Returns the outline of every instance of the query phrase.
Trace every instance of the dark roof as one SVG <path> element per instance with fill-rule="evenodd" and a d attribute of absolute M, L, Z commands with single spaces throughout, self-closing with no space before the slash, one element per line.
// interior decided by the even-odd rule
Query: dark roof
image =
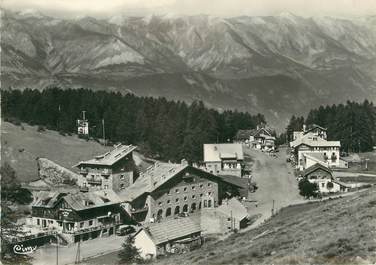
<path fill-rule="evenodd" d="M 201 228 L 200 225 L 191 220 L 188 216 L 184 218 L 166 220 L 160 223 L 156 223 L 152 224 L 148 227 L 144 228 L 144 229 L 148 234 L 156 245 L 158 245 L 170 241 L 187 237 L 193 234 L 201 232 Z"/>
<path fill-rule="evenodd" d="M 238 131 L 235 137 L 236 140 L 247 140 L 249 139 L 252 134 L 253 136 L 253 134 L 255 130 L 253 129 L 250 129 L 246 130 L 238 130 Z"/>
<path fill-rule="evenodd" d="M 304 170 L 302 175 L 305 176 L 306 176 L 311 173 L 319 169 L 321 169 L 331 174 L 329 175 L 332 175 L 332 173 L 331 169 L 319 163 L 317 163 Z"/>
<path fill-rule="evenodd" d="M 246 178 L 241 178 L 236 176 L 228 175 L 218 175 L 218 179 L 219 178 L 223 181 L 227 183 L 229 183 L 238 187 L 246 189 L 248 186 L 248 179 Z"/>
<path fill-rule="evenodd" d="M 71 193 L 53 192 L 41 192 L 37 194 L 37 198 L 38 198 L 32 206 L 35 207 L 52 208 L 63 198 L 71 208 L 77 211 L 100 207 L 120 203 L 120 200 L 116 193 L 111 190 L 100 190 L 102 191 L 82 192 Z"/>

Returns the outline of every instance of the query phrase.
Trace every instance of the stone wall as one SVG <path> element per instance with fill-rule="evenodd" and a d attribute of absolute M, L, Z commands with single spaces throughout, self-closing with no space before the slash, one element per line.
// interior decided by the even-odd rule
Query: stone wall
<path fill-rule="evenodd" d="M 59 165 L 52 161 L 45 158 L 39 158 L 37 159 L 38 171 L 38 176 L 47 183 L 52 184 L 62 184 L 77 185 L 81 185 L 82 181 L 83 181 L 82 176 L 71 171 Z"/>

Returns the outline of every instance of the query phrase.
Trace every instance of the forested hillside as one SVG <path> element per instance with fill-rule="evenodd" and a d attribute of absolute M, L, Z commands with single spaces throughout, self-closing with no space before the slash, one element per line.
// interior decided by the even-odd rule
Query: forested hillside
<path fill-rule="evenodd" d="M 372 150 L 376 140 L 376 109 L 372 102 L 366 100 L 362 103 L 348 101 L 344 104 L 328 106 L 321 106 L 318 108 L 310 111 L 306 119 L 303 117 L 292 117 L 287 128 L 287 133 L 290 139 L 293 131 L 302 130 L 303 124 L 316 124 L 327 128 L 328 140 L 340 140 L 342 150 L 348 152 L 364 152 Z"/>
<path fill-rule="evenodd" d="M 76 119 L 81 116 L 81 111 L 85 110 L 90 124 L 90 135 L 95 138 L 102 138 L 102 118 L 105 122 L 105 132 L 106 138 L 113 142 L 122 142 L 128 144 L 137 144 L 147 154 L 165 160 L 179 161 L 182 157 L 194 162 L 202 159 L 202 144 L 207 143 L 231 141 L 238 129 L 254 128 L 259 122 L 266 122 L 262 114 L 252 115 L 248 113 L 233 111 L 225 111 L 221 113 L 215 110 L 206 108 L 201 100 L 188 105 L 183 102 L 168 101 L 164 98 L 138 97 L 129 94 L 125 95 L 100 91 L 93 91 L 85 89 L 71 89 L 63 90 L 56 88 L 41 91 L 27 89 L 23 91 L 16 90 L 2 91 L 2 102 L 1 107 L 4 118 L 10 120 L 15 119 L 33 125 L 40 125 L 63 133 L 76 132 Z"/>

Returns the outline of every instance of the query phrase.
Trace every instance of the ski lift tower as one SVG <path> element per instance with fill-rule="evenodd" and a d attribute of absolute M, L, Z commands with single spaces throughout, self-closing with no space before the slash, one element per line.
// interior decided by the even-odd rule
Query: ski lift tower
<path fill-rule="evenodd" d="M 82 111 L 82 119 L 78 119 L 77 122 L 77 132 L 79 137 L 88 137 L 89 135 L 89 125 L 88 121 L 85 117 L 85 115 L 86 111 Z"/>

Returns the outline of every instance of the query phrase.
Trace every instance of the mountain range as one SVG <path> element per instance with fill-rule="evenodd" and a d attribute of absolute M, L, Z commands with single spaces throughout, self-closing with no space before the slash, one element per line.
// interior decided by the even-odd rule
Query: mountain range
<path fill-rule="evenodd" d="M 254 113 L 259 112 L 264 114 L 271 125 L 282 130 L 291 114 L 304 115 L 312 108 L 324 104 L 340 103 L 349 100 L 360 101 L 366 99 L 376 102 L 376 15 L 353 18 L 317 17 L 300 17 L 287 12 L 274 16 L 252 17 L 245 16 L 226 18 L 203 15 L 188 16 L 166 15 L 152 15 L 143 17 L 117 16 L 105 18 L 82 17 L 71 19 L 51 17 L 32 10 L 18 12 L 1 9 L 1 15 L 1 79 L 3 88 L 31 88 L 44 89 L 51 86 L 98 89 L 131 93 L 142 96 L 163 96 L 171 99 L 188 101 L 203 100 L 208 106 L 219 109 L 231 108 Z"/>

